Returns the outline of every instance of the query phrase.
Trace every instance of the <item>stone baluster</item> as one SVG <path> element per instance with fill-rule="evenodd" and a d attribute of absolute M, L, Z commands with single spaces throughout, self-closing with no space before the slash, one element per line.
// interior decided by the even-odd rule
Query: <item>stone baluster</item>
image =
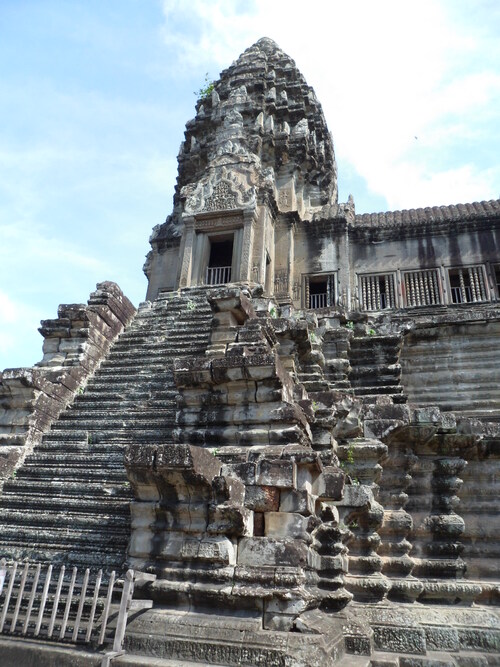
<path fill-rule="evenodd" d="M 500 542 L 498 538 L 500 531 L 500 520 L 495 507 L 495 501 L 498 496 L 498 481 L 500 477 L 500 455 L 498 445 L 498 432 L 483 433 L 484 426 L 471 420 L 462 420 L 460 427 L 462 431 L 464 457 L 468 462 L 461 475 L 464 483 L 460 491 L 460 512 L 465 524 L 465 529 L 460 538 L 464 546 L 462 556 L 467 565 L 466 575 L 468 580 L 481 587 L 480 598 L 476 597 L 474 601 L 489 604 L 498 604 L 498 593 L 495 581 L 498 577 L 498 563 L 500 556 Z"/>
<path fill-rule="evenodd" d="M 487 292 L 484 280 L 484 276 L 481 267 L 477 267 L 476 271 L 477 271 L 478 280 L 480 297 L 481 300 L 486 300 L 487 298 Z"/>
<path fill-rule="evenodd" d="M 463 272 L 460 268 L 459 273 L 459 279 L 460 289 L 462 297 L 462 301 L 465 302 L 467 301 L 467 297 L 466 293 L 465 284 L 463 273 Z"/>
<path fill-rule="evenodd" d="M 481 592 L 480 587 L 463 581 L 466 565 L 461 556 L 464 546 L 460 540 L 465 528 L 464 520 L 456 511 L 460 501 L 458 493 L 462 485 L 462 480 L 459 476 L 467 464 L 460 454 L 465 440 L 455 433 L 437 433 L 426 446 L 425 456 L 419 459 L 420 470 L 425 469 L 426 475 L 417 481 L 421 497 L 426 490 L 429 494 L 427 505 L 427 517 L 420 516 L 416 531 L 419 541 L 419 553 L 413 573 L 423 579 L 424 589 L 419 599 L 443 602 L 467 601 L 473 599 Z M 422 467 L 422 459 L 426 463 Z"/>
<path fill-rule="evenodd" d="M 339 447 L 337 452 L 343 468 L 351 477 L 355 484 L 346 487 L 343 501 L 338 505 L 344 525 L 353 533 L 348 543 L 349 551 L 349 572 L 345 580 L 347 590 L 352 593 L 357 600 L 380 600 L 384 598 L 390 587 L 387 577 L 382 574 L 382 558 L 377 554 L 381 541 L 378 531 L 382 523 L 384 515 L 383 507 L 377 502 L 378 484 L 382 470 L 379 462 L 387 455 L 387 446 L 375 438 L 352 438 Z"/>
<path fill-rule="evenodd" d="M 384 516 L 382 525 L 378 531 L 382 540 L 379 552 L 383 562 L 382 573 L 390 578 L 391 588 L 388 596 L 393 600 L 414 601 L 423 590 L 423 585 L 416 578 L 411 576 L 415 563 L 409 555 L 412 545 L 407 539 L 413 524 L 411 516 L 405 509 L 408 499 L 407 489 L 412 480 L 411 475 L 418 459 L 409 449 L 406 442 L 396 441 L 390 443 L 388 457 L 383 463 L 383 475 L 380 488 L 379 497 L 384 509 Z"/>
<path fill-rule="evenodd" d="M 418 276 L 419 288 L 420 297 L 419 301 L 419 305 L 427 305 L 427 292 L 424 285 L 424 276 L 426 276 L 426 272 L 420 272 L 416 275 Z"/>

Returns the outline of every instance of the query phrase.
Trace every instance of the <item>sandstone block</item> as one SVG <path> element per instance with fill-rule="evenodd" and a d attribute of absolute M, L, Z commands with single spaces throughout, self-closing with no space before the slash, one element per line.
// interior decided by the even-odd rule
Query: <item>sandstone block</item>
<path fill-rule="evenodd" d="M 217 533 L 234 536 L 252 535 L 254 530 L 253 517 L 253 512 L 243 507 L 232 504 L 213 506 L 209 507 L 207 532 L 212 533 Z"/>
<path fill-rule="evenodd" d="M 246 485 L 255 485 L 256 464 L 251 462 L 245 462 L 243 463 L 235 463 L 223 464 L 221 474 L 225 476 L 236 476 Z"/>
<path fill-rule="evenodd" d="M 297 468 L 295 462 L 280 459 L 278 460 L 269 460 L 265 459 L 258 462 L 257 466 L 256 479 L 257 484 L 263 486 L 272 486 L 280 488 L 292 488 L 296 487 L 297 479 Z"/>
<path fill-rule="evenodd" d="M 280 491 L 276 487 L 260 486 L 247 486 L 246 491 L 245 506 L 257 512 L 265 512 L 278 511 L 280 500 Z"/>
<path fill-rule="evenodd" d="M 341 469 L 333 466 L 324 467 L 322 474 L 318 476 L 313 485 L 313 492 L 318 496 L 322 498 L 328 498 L 334 500 L 341 500 L 344 491 L 345 479 L 345 474 Z"/>
<path fill-rule="evenodd" d="M 306 540 L 310 539 L 309 530 L 309 518 L 297 513 L 275 512 L 268 512 L 264 514 L 265 526 L 265 535 L 269 537 L 284 538 L 293 538 Z"/>
<path fill-rule="evenodd" d="M 238 565 L 253 567 L 285 566 L 304 567 L 307 563 L 307 546 L 302 542 L 297 540 L 287 539 L 276 539 L 265 537 L 247 537 L 240 540 L 238 548 Z"/>
<path fill-rule="evenodd" d="M 281 492 L 280 507 L 280 512 L 300 513 L 306 515 L 314 514 L 316 497 L 303 490 L 287 490 Z"/>

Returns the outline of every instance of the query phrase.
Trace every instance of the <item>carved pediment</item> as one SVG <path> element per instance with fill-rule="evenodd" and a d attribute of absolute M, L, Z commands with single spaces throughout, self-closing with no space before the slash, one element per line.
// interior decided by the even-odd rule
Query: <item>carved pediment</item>
<path fill-rule="evenodd" d="M 226 181 L 220 181 L 215 187 L 211 195 L 207 197 L 204 203 L 203 211 L 211 211 L 228 210 L 237 208 L 237 198 L 236 193 L 231 190 L 230 184 Z"/>
<path fill-rule="evenodd" d="M 241 174 L 230 172 L 227 168 L 223 167 L 210 175 L 195 186 L 188 186 L 183 189 L 183 194 L 187 197 L 184 209 L 185 213 L 192 214 L 240 209 L 254 207 L 256 203 L 256 190 L 254 186 L 249 184 Z"/>

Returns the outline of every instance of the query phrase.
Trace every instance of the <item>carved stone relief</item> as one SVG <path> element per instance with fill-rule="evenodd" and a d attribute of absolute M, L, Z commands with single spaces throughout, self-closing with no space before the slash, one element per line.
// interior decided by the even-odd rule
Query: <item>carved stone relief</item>
<path fill-rule="evenodd" d="M 211 172 L 207 178 L 198 183 L 194 189 L 188 186 L 182 189 L 186 198 L 185 213 L 191 214 L 205 212 L 250 208 L 256 206 L 256 192 L 255 187 L 251 185 L 247 176 L 240 173 L 235 173 L 225 166 Z"/>

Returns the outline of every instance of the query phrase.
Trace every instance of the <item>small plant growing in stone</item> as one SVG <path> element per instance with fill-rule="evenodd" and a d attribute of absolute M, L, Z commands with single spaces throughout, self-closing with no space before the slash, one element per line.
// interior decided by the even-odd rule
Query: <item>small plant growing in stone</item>
<path fill-rule="evenodd" d="M 376 334 L 375 330 L 372 328 L 371 327 L 368 331 L 368 335 L 372 336 Z"/>
<path fill-rule="evenodd" d="M 93 444 L 93 437 L 91 433 L 88 433 L 87 436 L 87 443 L 89 444 Z"/>
<path fill-rule="evenodd" d="M 276 307 L 274 306 L 272 306 L 269 310 L 269 315 L 270 313 L 271 318 L 276 319 L 278 316 L 278 312 Z"/>
<path fill-rule="evenodd" d="M 359 525 L 357 521 L 355 519 L 348 524 L 348 528 L 351 530 L 355 530 L 359 528 Z"/>
<path fill-rule="evenodd" d="M 319 408 L 319 405 L 314 399 L 311 404 L 312 409 L 315 413 Z"/>
<path fill-rule="evenodd" d="M 215 81 L 211 80 L 209 76 L 208 71 L 205 75 L 204 84 L 199 90 L 194 92 L 198 99 L 202 100 L 208 98 L 212 93 L 214 89 L 215 85 Z"/>
<path fill-rule="evenodd" d="M 194 311 L 196 308 L 196 304 L 194 301 L 190 300 L 189 299 L 186 305 L 186 309 L 190 311 Z"/>
<path fill-rule="evenodd" d="M 84 394 L 85 390 L 83 386 L 79 386 L 77 390 L 77 395 L 79 395 L 80 396 Z"/>
<path fill-rule="evenodd" d="M 317 342 L 317 337 L 315 333 L 314 332 L 310 332 L 309 335 L 309 340 L 312 344 L 313 343 Z"/>
<path fill-rule="evenodd" d="M 346 328 L 352 330 L 354 329 L 354 323 L 351 321 L 347 321 L 345 325 Z"/>

